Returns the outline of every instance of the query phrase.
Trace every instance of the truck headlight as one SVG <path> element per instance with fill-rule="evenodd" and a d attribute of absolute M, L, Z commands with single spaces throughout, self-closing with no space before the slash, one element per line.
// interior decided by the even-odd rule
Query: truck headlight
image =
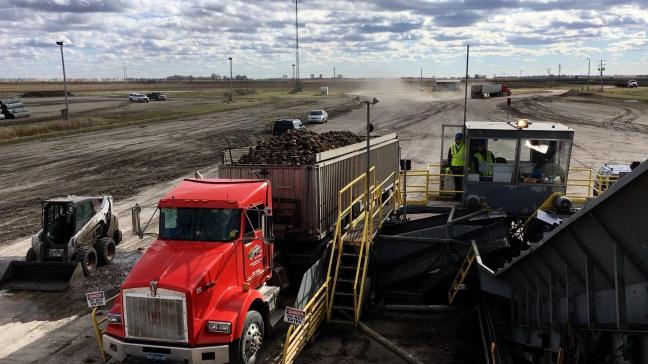
<path fill-rule="evenodd" d="M 228 334 L 231 333 L 231 323 L 229 322 L 215 321 L 207 321 L 207 325 L 206 327 L 207 331 L 212 332 L 220 333 L 224 333 Z"/>
<path fill-rule="evenodd" d="M 113 324 L 120 325 L 122 324 L 122 319 L 121 314 L 109 313 L 107 315 L 107 320 L 109 324 Z"/>

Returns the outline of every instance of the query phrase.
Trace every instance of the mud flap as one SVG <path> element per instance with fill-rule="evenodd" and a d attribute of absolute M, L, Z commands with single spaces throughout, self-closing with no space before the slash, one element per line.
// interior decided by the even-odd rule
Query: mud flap
<path fill-rule="evenodd" d="M 0 289 L 30 290 L 39 291 L 65 291 L 70 287 L 79 284 L 84 278 L 83 272 L 80 264 L 76 262 L 72 263 L 56 262 L 37 262 L 11 261 L 0 281 Z"/>

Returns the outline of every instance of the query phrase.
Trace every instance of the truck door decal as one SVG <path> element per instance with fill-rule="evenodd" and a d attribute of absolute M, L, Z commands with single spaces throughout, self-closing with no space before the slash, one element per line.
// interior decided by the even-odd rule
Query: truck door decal
<path fill-rule="evenodd" d="M 256 231 L 254 239 L 250 242 L 245 244 L 244 249 L 244 259 L 245 277 L 246 281 L 251 279 L 260 274 L 264 272 L 264 264 L 263 243 L 260 231 Z"/>

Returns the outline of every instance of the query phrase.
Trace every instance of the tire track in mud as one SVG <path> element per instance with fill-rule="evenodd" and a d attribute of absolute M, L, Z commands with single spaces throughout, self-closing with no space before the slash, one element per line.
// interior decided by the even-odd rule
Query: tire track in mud
<path fill-rule="evenodd" d="M 648 132 L 648 126 L 634 124 L 633 122 L 645 114 L 639 110 L 626 106 L 612 104 L 607 106 L 621 109 L 622 111 L 620 115 L 602 121 L 586 117 L 574 117 L 553 109 L 542 103 L 550 103 L 554 101 L 557 96 L 549 97 L 542 96 L 538 97 L 532 97 L 521 100 L 511 107 L 511 111 L 514 116 L 518 117 L 572 124 L 590 126 L 615 130 L 639 132 Z M 570 98 L 569 101 L 583 103 L 604 104 L 595 100 L 579 99 Z"/>

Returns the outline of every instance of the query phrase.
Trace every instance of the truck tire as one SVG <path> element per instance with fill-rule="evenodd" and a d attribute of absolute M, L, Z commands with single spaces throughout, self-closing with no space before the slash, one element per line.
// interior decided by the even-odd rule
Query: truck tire
<path fill-rule="evenodd" d="M 114 258 L 116 247 L 115 241 L 112 238 L 106 237 L 99 239 L 95 245 L 95 249 L 97 253 L 97 256 L 99 265 L 107 265 L 111 263 Z"/>
<path fill-rule="evenodd" d="M 252 310 L 247 313 L 245 322 L 241 336 L 239 340 L 232 345 L 236 346 L 232 349 L 233 357 L 229 359 L 231 362 L 237 364 L 253 364 L 257 362 L 259 352 L 263 345 L 264 333 L 264 322 L 261 314 L 256 311 Z"/>
<path fill-rule="evenodd" d="M 78 250 L 76 254 L 76 261 L 80 263 L 85 277 L 89 276 L 96 268 L 97 266 L 97 254 L 94 248 L 90 247 L 83 247 Z"/>
<path fill-rule="evenodd" d="M 28 262 L 33 262 L 37 260 L 37 256 L 33 248 L 29 248 L 28 252 L 26 254 L 25 261 Z"/>

